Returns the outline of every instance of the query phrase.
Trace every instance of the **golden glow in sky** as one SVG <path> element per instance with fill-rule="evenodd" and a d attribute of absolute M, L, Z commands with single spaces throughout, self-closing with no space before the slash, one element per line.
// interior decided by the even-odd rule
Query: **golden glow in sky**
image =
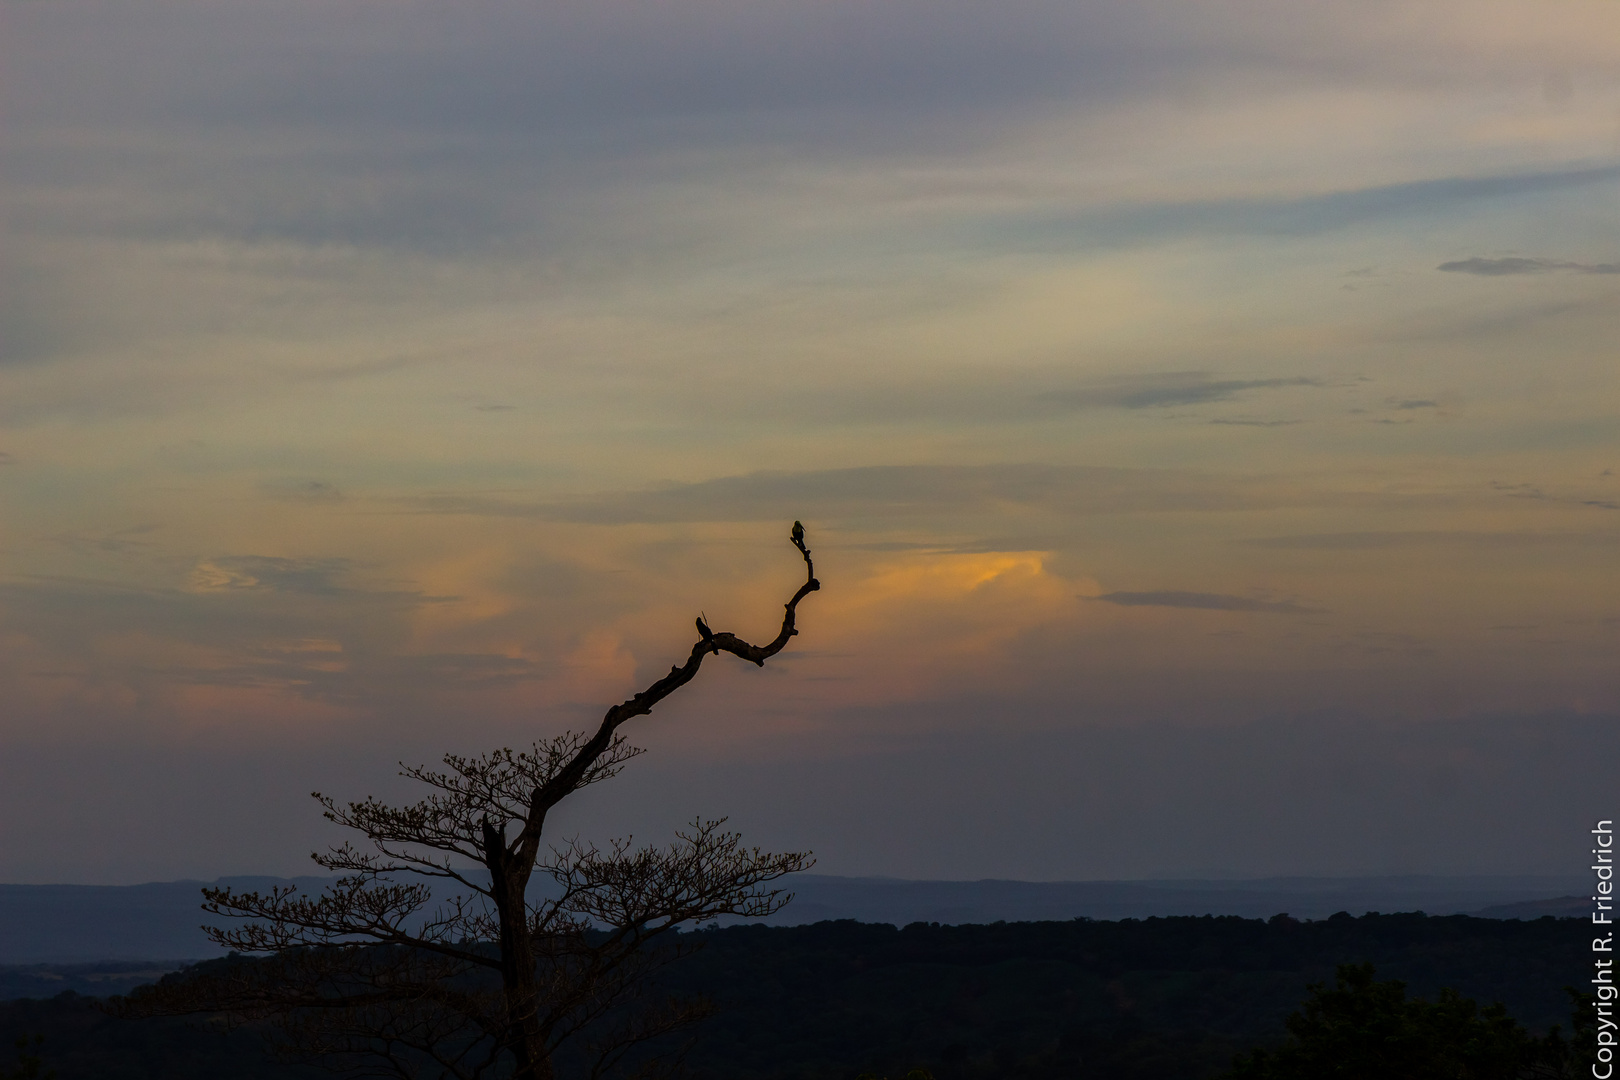
<path fill-rule="evenodd" d="M 1001 733 L 1228 728 L 1282 720 L 1415 725 L 1525 716 L 1526 730 L 1620 713 L 1620 11 L 1613 3 L 928 2 L 470 3 L 5 0 L 0 13 L 4 232 L 0 258 L 0 749 L 12 747 L 8 880 L 243 871 L 202 838 L 184 859 L 143 838 L 113 870 L 53 854 L 49 776 L 117 776 L 91 785 L 139 801 L 274 746 L 276 783 L 302 791 L 298 759 L 469 751 L 585 723 L 685 652 L 696 612 L 747 637 L 765 637 L 798 568 L 785 531 L 803 518 L 826 588 L 802 609 L 803 634 L 771 671 L 718 671 L 647 738 L 693 760 L 783 763 Z M 996 863 L 962 851 L 895 872 L 1089 876 L 1174 870 L 1180 855 Z M 809 831 L 828 871 L 891 872 L 880 848 L 847 855 Z M 1278 873 L 1292 866 L 1237 846 L 1209 865 Z M 1372 848 L 1356 868 L 1423 867 L 1426 852 Z M 187 760 L 168 780 L 118 761 Z M 1450 797 L 1419 782 L 1412 807 Z"/>

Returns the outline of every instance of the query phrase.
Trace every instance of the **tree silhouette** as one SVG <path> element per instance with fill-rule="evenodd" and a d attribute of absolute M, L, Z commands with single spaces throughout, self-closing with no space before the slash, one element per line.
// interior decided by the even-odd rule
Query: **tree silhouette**
<path fill-rule="evenodd" d="M 44 1041 L 43 1036 L 35 1035 L 32 1040 L 26 1037 L 19 1037 L 14 1041 L 17 1052 L 17 1066 L 13 1071 L 0 1067 L 0 1080 L 54 1080 L 57 1074 L 54 1070 L 42 1072 L 43 1061 L 39 1053 L 40 1048 Z"/>
<path fill-rule="evenodd" d="M 1590 1024 L 1590 997 L 1568 990 L 1574 1006 L 1575 1046 L 1566 1041 L 1556 1026 L 1543 1037 L 1534 1037 L 1498 1004 L 1483 1007 L 1452 989 L 1442 989 L 1434 1002 L 1406 997 L 1405 984 L 1397 980 L 1375 982 L 1372 964 L 1338 966 L 1334 988 L 1314 983 L 1303 1006 L 1285 1021 L 1291 1038 L 1273 1050 L 1260 1049 L 1239 1057 L 1221 1080 L 1554 1080 L 1581 1075 L 1579 1047 Z"/>
<path fill-rule="evenodd" d="M 820 587 L 799 522 L 790 536 L 806 566 L 806 579 L 788 602 L 777 638 L 760 647 L 699 621 L 701 635 L 685 661 L 638 694 L 610 708 L 594 733 L 565 733 L 517 753 L 507 748 L 476 757 L 444 756 L 442 770 L 402 766 L 402 774 L 432 789 L 420 802 L 396 808 L 373 799 L 343 804 L 316 792 L 326 818 L 365 836 L 312 856 L 319 865 L 344 876 L 318 897 L 280 886 L 263 893 L 204 888 L 205 911 L 243 923 L 204 929 L 216 944 L 261 958 L 214 961 L 138 991 L 118 1006 L 125 1015 L 212 1014 L 231 1023 L 274 1022 L 283 1050 L 382 1076 L 548 1080 L 557 1075 L 559 1053 L 594 1078 L 623 1064 L 630 1049 L 704 1015 L 703 1001 L 648 1001 L 647 976 L 694 947 L 669 931 L 722 915 L 763 916 L 780 909 L 792 896 L 768 884 L 813 862 L 808 853 L 769 854 L 746 846 L 718 820 L 698 820 L 666 847 L 633 849 L 628 843 L 543 845 L 547 813 L 568 795 L 613 776 L 638 753 L 617 730 L 693 680 L 706 657 L 726 652 L 762 666 L 794 637 L 797 605 Z M 548 889 L 530 890 L 535 879 L 549 879 Z"/>

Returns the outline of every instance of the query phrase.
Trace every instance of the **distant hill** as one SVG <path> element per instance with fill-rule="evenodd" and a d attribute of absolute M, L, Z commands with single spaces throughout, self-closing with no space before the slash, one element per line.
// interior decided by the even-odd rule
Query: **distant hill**
<path fill-rule="evenodd" d="M 180 961 L 110 961 L 97 963 L 0 965 L 0 1002 L 25 998 L 46 999 L 69 993 L 89 998 L 101 998 L 127 994 L 137 987 L 158 981 L 163 976 L 184 966 Z"/>
<path fill-rule="evenodd" d="M 1560 918 L 1576 917 L 1585 918 L 1593 912 L 1594 904 L 1590 896 L 1565 896 L 1551 899 L 1529 901 L 1488 907 L 1472 913 L 1478 917 L 1501 919 L 1536 919 L 1549 916 Z"/>
<path fill-rule="evenodd" d="M 958 924 L 1051 920 L 1227 915 L 1258 919 L 1285 912 L 1298 919 L 1322 919 L 1341 910 L 1357 916 L 1369 912 L 1479 913 L 1502 918 L 1536 917 L 1526 905 L 1576 895 L 1588 886 L 1584 877 L 1459 877 L 1417 876 L 1089 882 L 1035 882 L 992 880 L 961 882 L 799 875 L 789 883 L 797 899 L 768 922 L 785 927 L 838 919 L 903 926 L 915 922 Z M 219 954 L 201 933 L 200 881 L 181 881 L 130 886 L 0 885 L 0 965 L 199 959 Z M 222 878 L 216 884 L 258 889 L 288 883 L 320 890 L 330 879 Z M 1585 914 L 1585 910 L 1559 908 L 1542 914 Z"/>
<path fill-rule="evenodd" d="M 210 945 L 200 928 L 205 916 L 200 909 L 200 880 L 121 886 L 47 885 L 0 885 L 0 964 L 75 963 L 103 961 L 207 958 L 222 952 Z M 254 890 L 288 882 L 319 890 L 330 880 L 325 878 L 278 879 L 265 877 L 222 878 L 217 882 Z"/>
<path fill-rule="evenodd" d="M 998 880 L 951 882 L 802 875 L 789 881 L 797 899 L 768 922 L 777 925 L 801 925 L 835 918 L 903 926 L 916 921 L 958 924 L 1071 919 L 1077 917 L 1107 919 L 1215 915 L 1265 918 L 1284 912 L 1298 919 L 1322 919 L 1341 911 L 1360 916 L 1368 912 L 1423 912 L 1439 915 L 1462 914 L 1569 894 L 1588 886 L 1583 877 L 1446 877 L 1421 875 L 1348 878 L 1285 877 L 1249 880 L 1162 880 L 1099 882 L 1033 882 Z"/>

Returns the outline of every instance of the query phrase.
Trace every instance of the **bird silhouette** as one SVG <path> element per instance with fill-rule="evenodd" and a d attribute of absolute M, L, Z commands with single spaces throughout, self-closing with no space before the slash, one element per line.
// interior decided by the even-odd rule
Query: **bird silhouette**
<path fill-rule="evenodd" d="M 696 626 L 702 640 L 713 647 L 713 655 L 718 655 L 720 650 L 718 645 L 715 641 L 714 635 L 707 623 L 704 616 L 701 612 L 699 617 L 695 620 Z"/>
<path fill-rule="evenodd" d="M 796 520 L 793 525 L 791 533 L 791 538 L 794 544 L 802 548 L 805 534 L 804 528 L 801 522 Z"/>

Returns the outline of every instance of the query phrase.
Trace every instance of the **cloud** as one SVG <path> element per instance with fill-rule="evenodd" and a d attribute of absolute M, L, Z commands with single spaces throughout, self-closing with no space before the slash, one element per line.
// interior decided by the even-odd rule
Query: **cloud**
<path fill-rule="evenodd" d="M 1257 427 L 1270 427 L 1289 426 L 1304 422 L 1296 419 L 1286 420 L 1265 420 L 1233 419 L 1217 419 L 1209 420 L 1209 423 L 1217 425 Z"/>
<path fill-rule="evenodd" d="M 246 113 L 264 121 L 299 122 L 335 114 L 350 122 L 398 121 L 526 132 L 569 110 L 597 120 L 648 107 L 683 118 L 703 111 L 883 107 L 898 102 L 955 113 L 964 102 L 1047 99 L 1062 93 L 1102 96 L 1238 64 L 1297 79 L 1402 74 L 1476 81 L 1498 77 L 1504 57 L 1522 55 L 1540 64 L 1603 65 L 1616 22 L 1611 5 L 1572 5 L 1553 15 L 1521 4 L 1489 4 L 1490 17 L 1477 17 L 1478 3 L 1440 2 L 1418 11 L 1390 0 L 1351 5 L 1245 0 L 1214 5 L 1177 0 L 1112 0 L 1083 4 L 1051 0 L 1023 0 L 990 8 L 970 0 L 896 0 L 878 5 L 851 0 L 682 0 L 653 6 L 620 2 L 530 5 L 490 0 L 467 3 L 456 34 L 445 34 L 435 6 L 411 0 L 390 6 L 389 20 L 372 19 L 368 10 L 293 0 L 268 8 L 246 3 L 178 3 L 160 0 L 132 8 L 80 9 L 73 5 L 10 5 L 31 49 L 17 48 L 15 62 L 39 87 L 16 102 L 15 110 L 167 109 L 188 120 Z M 68 48 L 95 60 L 97 80 L 81 89 L 59 63 Z"/>
<path fill-rule="evenodd" d="M 223 557 L 201 562 L 195 567 L 190 578 L 190 587 L 201 592 L 209 592 L 252 589 L 322 596 L 334 596 L 353 591 L 338 583 L 340 577 L 348 573 L 350 560 L 340 558 L 320 559 L 297 559 L 244 555 Z"/>
<path fill-rule="evenodd" d="M 347 497 L 334 485 L 325 481 L 311 479 L 309 480 L 266 482 L 260 484 L 260 490 L 269 497 L 286 501 L 316 503 L 333 503 L 345 501 Z"/>
<path fill-rule="evenodd" d="M 98 533 L 66 533 L 54 535 L 50 539 L 68 549 L 78 552 L 97 552 L 107 554 L 124 554 L 154 547 L 154 542 L 139 538 L 157 531 L 159 526 L 146 524 Z"/>
<path fill-rule="evenodd" d="M 1540 485 L 1532 483 L 1517 483 L 1511 484 L 1500 481 L 1492 481 L 1489 486 L 1509 498 L 1579 505 L 1608 510 L 1620 510 L 1620 503 L 1605 498 L 1583 498 L 1578 495 L 1562 495 L 1552 494 L 1543 489 Z"/>
<path fill-rule="evenodd" d="M 1403 400 L 1391 400 L 1393 407 L 1400 410 L 1409 410 L 1427 408 L 1437 408 L 1439 403 L 1435 400 L 1429 399 L 1407 399 Z"/>
<path fill-rule="evenodd" d="M 439 598 L 398 590 L 369 590 L 347 582 L 350 563 L 342 559 L 304 560 L 239 555 L 199 563 L 186 588 L 140 588 L 87 579 L 43 578 L 0 583 L 0 631 L 25 644 L 38 668 L 62 672 L 56 689 L 72 700 L 99 686 L 142 687 L 156 709 L 176 687 L 286 690 L 305 700 L 385 708 L 444 692 L 503 685 L 535 677 L 538 663 L 475 646 L 452 652 L 414 648 L 412 616 Z"/>
<path fill-rule="evenodd" d="M 1006 144 L 1012 110 L 1045 111 L 1058 102 L 1086 115 L 1181 93 L 1200 105 L 1231 97 L 1258 72 L 1293 85 L 1340 81 L 1348 69 L 1407 67 L 1432 76 L 1441 57 L 1471 68 L 1469 45 L 1445 15 L 1426 16 L 1432 35 L 1411 32 L 1410 11 L 1385 21 L 1408 29 L 1386 37 L 1332 4 L 1278 18 L 1268 4 L 1076 3 L 1028 0 L 988 10 L 971 3 L 903 0 L 890 4 L 792 0 L 754 5 L 686 0 L 664 6 L 471 4 L 456 36 L 448 40 L 429 5 L 402 2 L 385 25 L 346 9 L 293 0 L 276 6 L 156 3 L 90 18 L 72 5 L 35 5 L 18 20 L 9 119 L 20 133 L 71 129 L 67 145 L 30 146 L 22 184 L 64 199 L 58 227 L 85 221 L 98 233 L 233 237 L 259 244 L 277 237 L 317 246 L 406 247 L 456 253 L 532 239 L 551 252 L 584 221 L 595 222 L 587 265 L 602 252 L 603 225 L 559 195 L 633 189 L 636 203 L 659 181 L 702 179 L 692 161 L 733 148 L 797 146 L 808 171 L 822 174 L 831 160 Z M 1222 230 L 1301 231 L 1429 204 L 1567 182 L 1553 175 L 1457 178 L 1357 187 L 1304 198 L 1175 201 L 1079 217 L 1085 231 Z M 19 354 L 52 353 L 69 318 L 28 329 L 38 302 L 13 303 L 2 347 Z M 98 154 L 117 163 L 118 188 L 107 184 L 108 166 L 88 163 L 84 131 L 99 123 L 118 133 Z M 762 191 L 783 177 L 747 152 L 749 191 Z M 1534 28 L 1594 48 L 1559 20 Z M 1048 220 L 1029 220 L 1028 237 L 1053 236 Z M 67 195 L 61 176 L 96 176 Z"/>
<path fill-rule="evenodd" d="M 1323 382 L 1313 377 L 1298 377 L 1255 379 L 1218 379 L 1203 371 L 1183 371 L 1128 376 L 1104 381 L 1074 390 L 1047 394 L 1044 399 L 1080 407 L 1113 407 L 1136 409 L 1202 404 L 1228 400 L 1245 391 L 1301 386 L 1320 387 Z"/>
<path fill-rule="evenodd" d="M 343 622 L 345 635 L 372 614 L 337 610 L 331 604 L 281 604 L 270 590 L 243 588 L 206 591 L 144 588 L 91 579 L 52 577 L 0 583 L 0 625 L 19 640 L 30 641 L 65 669 L 95 671 L 142 671 L 144 678 L 175 662 L 174 648 L 193 654 L 198 650 L 240 654 L 267 640 L 307 640 L 335 634 L 334 622 Z M 114 645 L 104 649 L 102 643 L 138 641 L 164 643 L 133 654 Z"/>
<path fill-rule="evenodd" d="M 386 692 L 385 686 L 462 690 L 506 685 L 533 679 L 542 670 L 534 661 L 495 654 L 419 654 L 350 656 L 340 643 L 315 639 L 267 644 L 244 650 L 241 662 L 207 667 L 165 667 L 165 675 L 187 685 L 250 688 L 293 686 L 304 697 L 332 702 L 356 704 L 373 701 Z"/>
<path fill-rule="evenodd" d="M 1177 470 L 1050 466 L 1032 463 L 976 466 L 925 465 L 881 466 L 806 472 L 759 472 L 634 492 L 613 492 L 567 500 L 527 501 L 490 496 L 449 494 L 404 498 L 395 504 L 418 513 L 516 517 L 592 524 L 866 518 L 876 513 L 893 520 L 966 510 L 1020 507 L 1063 513 L 1110 513 L 1233 510 L 1274 504 L 1279 496 L 1228 477 Z"/>
<path fill-rule="evenodd" d="M 1620 537 L 1612 533 L 1540 532 L 1487 532 L 1434 530 L 1429 531 L 1347 532 L 1252 538 L 1239 542 L 1249 546 L 1278 549 L 1338 551 L 1367 550 L 1390 548 L 1464 546 L 1495 548 L 1566 546 L 1611 549 L 1620 544 Z"/>
<path fill-rule="evenodd" d="M 1320 609 L 1309 608 L 1289 602 L 1260 600 L 1230 595 L 1180 591 L 1150 591 L 1146 592 L 1117 592 L 1099 595 L 1093 599 L 1121 606 L 1144 606 L 1243 612 L 1262 612 L 1296 614 L 1320 614 Z"/>
<path fill-rule="evenodd" d="M 1238 235 L 1308 237 L 1375 222 L 1390 222 L 1417 216 L 1431 216 L 1489 200 L 1552 194 L 1620 180 L 1620 166 L 1596 166 L 1506 172 L 1370 184 L 1302 195 L 1289 193 L 1223 198 L 1118 203 L 1077 211 L 1030 213 L 1022 210 L 984 220 L 967 231 L 979 244 L 1049 252 L 1092 250 L 1099 246 L 1128 247 L 1167 237 Z M 1583 264 L 1555 264 L 1554 268 L 1612 272 Z M 1458 268 L 1463 264 L 1447 264 L 1439 269 Z"/>
<path fill-rule="evenodd" d="M 1620 263 L 1604 263 L 1594 264 L 1521 257 L 1488 258 L 1472 257 L 1467 259 L 1442 263 L 1436 268 L 1441 271 L 1470 274 L 1480 276 L 1502 276 L 1535 274 L 1561 271 L 1588 274 L 1620 274 Z"/>

